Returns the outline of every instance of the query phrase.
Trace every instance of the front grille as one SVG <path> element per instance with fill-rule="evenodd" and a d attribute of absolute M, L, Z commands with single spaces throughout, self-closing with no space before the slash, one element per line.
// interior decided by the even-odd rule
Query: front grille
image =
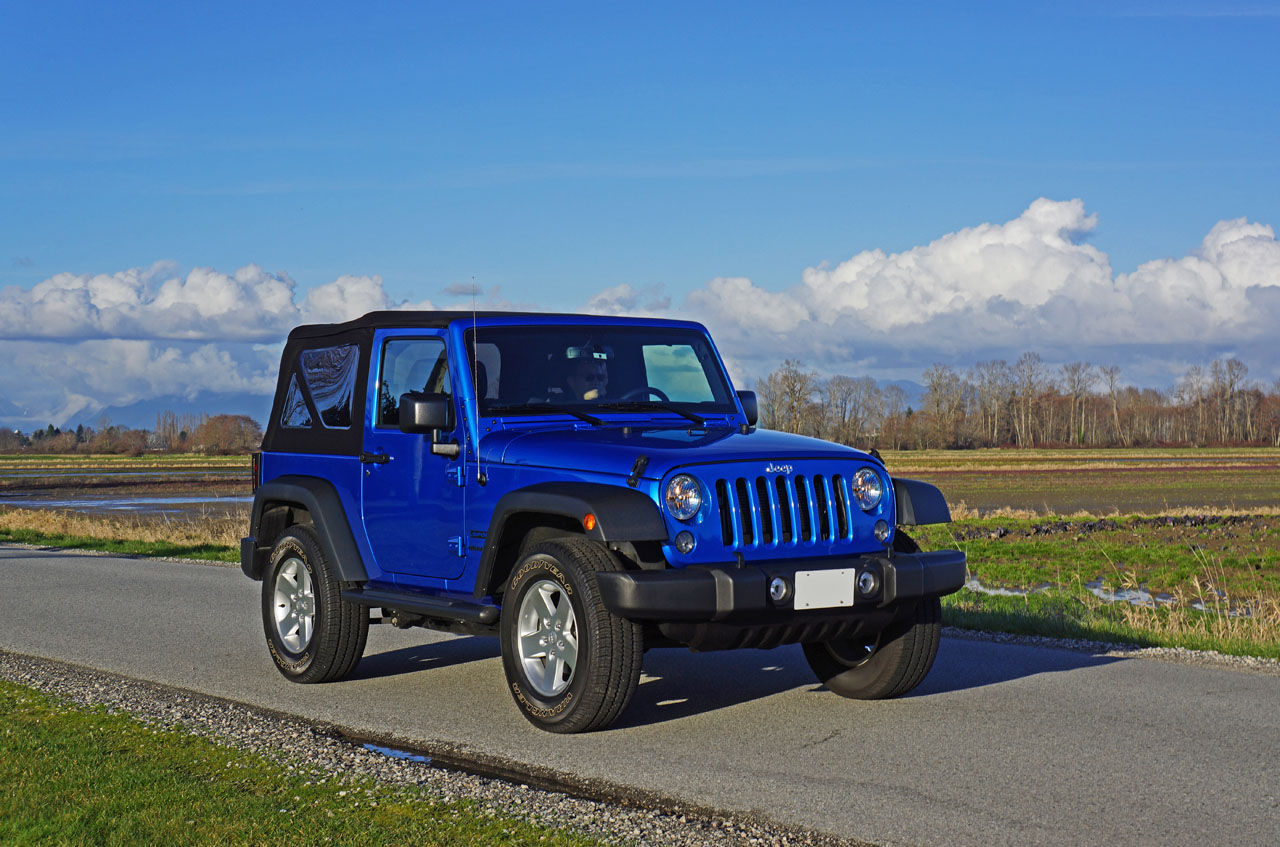
<path fill-rule="evenodd" d="M 716 480 L 714 488 L 718 509 L 722 543 L 734 549 L 789 546 L 805 543 L 848 541 L 852 538 L 853 520 L 849 510 L 853 501 L 846 479 L 841 475 L 827 476 L 819 474 L 791 476 L 781 474 L 772 476 L 741 477 Z"/>

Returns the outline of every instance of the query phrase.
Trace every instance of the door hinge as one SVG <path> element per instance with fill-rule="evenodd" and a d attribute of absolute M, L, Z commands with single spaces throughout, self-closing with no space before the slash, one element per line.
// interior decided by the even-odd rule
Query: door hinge
<path fill-rule="evenodd" d="M 446 475 L 452 479 L 458 487 L 465 486 L 466 478 L 465 467 L 461 464 L 457 465 L 446 470 Z"/>
<path fill-rule="evenodd" d="M 465 542 L 462 536 L 448 538 L 448 544 L 457 556 L 462 557 L 466 556 L 465 547 Z"/>

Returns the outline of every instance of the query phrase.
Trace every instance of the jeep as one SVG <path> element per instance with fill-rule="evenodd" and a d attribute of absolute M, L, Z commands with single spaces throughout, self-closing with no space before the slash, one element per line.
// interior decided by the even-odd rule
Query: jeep
<path fill-rule="evenodd" d="M 549 314 L 385 311 L 338 324 L 297 326 L 283 349 L 274 406 L 255 465 L 251 527 L 241 546 L 241 569 L 262 584 L 261 609 L 268 651 L 285 678 L 307 684 L 349 676 L 362 656 L 370 623 L 498 637 L 507 686 L 519 711 L 537 727 L 558 733 L 605 728 L 625 710 L 637 686 L 645 649 L 682 645 L 700 651 L 799 644 L 817 679 L 836 694 L 861 699 L 891 698 L 916 688 L 933 664 L 940 638 L 940 597 L 962 587 L 967 563 L 959 550 L 923 552 L 900 527 L 950 521 L 944 496 L 930 484 L 890 476 L 878 455 L 808 437 L 757 428 L 757 399 L 751 391 L 735 391 L 706 328 L 688 321 Z"/>

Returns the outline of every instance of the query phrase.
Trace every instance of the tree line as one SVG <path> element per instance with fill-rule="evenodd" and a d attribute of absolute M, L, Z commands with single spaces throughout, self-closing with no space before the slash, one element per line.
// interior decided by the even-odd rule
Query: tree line
<path fill-rule="evenodd" d="M 52 453 L 57 454 L 90 453 L 140 456 L 146 453 L 196 453 L 225 455 L 244 454 L 259 449 L 263 432 L 255 420 L 245 415 L 176 414 L 170 410 L 158 413 L 155 429 L 135 429 L 113 424 L 105 417 L 99 419 L 96 427 L 80 424 L 74 429 L 63 430 L 53 425 L 27 433 L 16 430 L 0 429 L 0 453 Z"/>
<path fill-rule="evenodd" d="M 1236 358 L 1218 358 L 1206 365 L 1192 365 L 1170 392 L 1124 385 L 1120 366 L 1077 361 L 1050 368 L 1035 352 L 1026 352 L 1013 365 L 1004 360 L 980 361 L 963 371 L 939 362 L 923 373 L 924 393 L 915 409 L 908 401 L 908 395 L 899 385 L 880 386 L 873 378 L 839 375 L 823 378 L 792 358 L 756 384 L 762 426 L 860 446 L 893 449 L 961 448 L 1005 446 L 1042 446 L 1261 445 L 1280 446 L 1280 379 L 1267 388 L 1247 379 L 1248 367 Z"/>

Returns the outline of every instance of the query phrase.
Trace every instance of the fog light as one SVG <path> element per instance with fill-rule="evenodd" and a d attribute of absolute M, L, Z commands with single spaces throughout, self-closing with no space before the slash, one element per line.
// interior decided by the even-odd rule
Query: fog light
<path fill-rule="evenodd" d="M 776 577 L 771 580 L 769 587 L 769 596 L 776 604 L 786 600 L 790 593 L 790 586 L 784 578 L 780 577 Z"/>
<path fill-rule="evenodd" d="M 675 546 L 678 552 L 682 554 L 688 554 L 692 552 L 696 544 L 694 536 L 690 531 L 682 531 L 675 536 Z"/>
<path fill-rule="evenodd" d="M 870 596 L 876 593 L 879 588 L 880 579 L 877 574 L 871 570 L 864 570 L 859 576 L 857 582 L 859 592 L 864 596 Z"/>
<path fill-rule="evenodd" d="M 887 542 L 890 532 L 890 528 L 886 521 L 882 520 L 878 520 L 873 527 L 873 534 L 877 541 L 883 544 Z"/>

